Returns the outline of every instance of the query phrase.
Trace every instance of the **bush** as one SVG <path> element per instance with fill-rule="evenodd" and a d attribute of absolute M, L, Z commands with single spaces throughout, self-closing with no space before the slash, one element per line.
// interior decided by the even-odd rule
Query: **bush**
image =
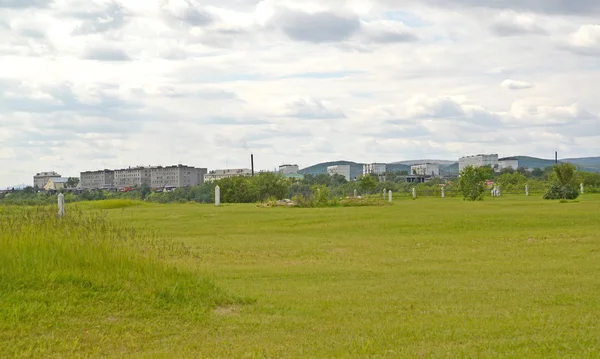
<path fill-rule="evenodd" d="M 550 200 L 572 200 L 577 199 L 579 195 L 579 191 L 577 187 L 571 184 L 563 185 L 558 184 L 560 183 L 554 183 L 547 191 L 544 195 L 543 199 Z"/>

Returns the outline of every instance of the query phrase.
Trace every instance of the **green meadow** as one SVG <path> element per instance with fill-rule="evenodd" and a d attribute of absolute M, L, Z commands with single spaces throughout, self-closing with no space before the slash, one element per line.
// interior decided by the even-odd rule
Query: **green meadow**
<path fill-rule="evenodd" d="M 67 218 L 59 219 L 47 209 L 0 206 L 0 356 L 48 358 L 83 357 L 149 358 L 600 358 L 600 195 L 586 195 L 573 202 L 544 201 L 538 197 L 509 196 L 472 203 L 452 198 L 431 198 L 396 201 L 391 207 L 265 208 L 254 205 L 222 205 L 174 204 L 162 205 L 128 201 L 83 202 L 67 206 Z"/>

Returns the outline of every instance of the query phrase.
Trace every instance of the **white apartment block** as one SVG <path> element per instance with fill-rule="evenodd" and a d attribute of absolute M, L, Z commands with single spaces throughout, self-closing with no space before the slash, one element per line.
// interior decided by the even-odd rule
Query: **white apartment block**
<path fill-rule="evenodd" d="M 241 176 L 252 176 L 252 169 L 220 169 L 211 171 L 204 175 L 204 182 L 208 183 L 220 180 L 226 178 Z"/>
<path fill-rule="evenodd" d="M 159 166 L 151 169 L 150 174 L 150 186 L 153 188 L 176 187 L 181 187 L 196 186 L 202 184 L 204 181 L 204 176 L 207 172 L 207 169 L 203 168 L 198 168 L 182 165 L 176 165 L 165 167 Z"/>
<path fill-rule="evenodd" d="M 519 162 L 517 158 L 512 158 L 508 157 L 510 158 L 503 158 L 499 159 L 499 170 L 510 168 L 514 170 L 517 170 L 519 166 Z"/>
<path fill-rule="evenodd" d="M 113 187 L 114 183 L 115 172 L 111 170 L 105 169 L 104 170 L 92 171 L 80 172 L 80 187 L 83 189 L 107 189 Z"/>
<path fill-rule="evenodd" d="M 499 167 L 499 160 L 497 154 L 480 154 L 478 155 L 463 157 L 459 159 L 459 172 L 462 172 L 466 167 L 471 166 L 476 167 L 491 166 L 496 172 Z"/>
<path fill-rule="evenodd" d="M 62 176 L 56 172 L 52 171 L 53 172 L 44 172 L 38 173 L 33 177 L 34 183 L 34 187 L 41 189 L 47 184 L 49 180 L 61 178 Z"/>
<path fill-rule="evenodd" d="M 379 176 L 384 175 L 387 171 L 387 165 L 382 163 L 373 163 L 371 164 L 364 164 L 363 167 L 363 175 L 367 175 L 371 174 Z"/>
<path fill-rule="evenodd" d="M 411 166 L 411 174 L 414 175 L 426 176 L 439 177 L 440 175 L 440 168 L 439 164 L 433 163 L 425 163 L 423 164 L 419 164 Z"/>
<path fill-rule="evenodd" d="M 150 186 L 151 182 L 151 170 L 156 167 L 143 167 L 130 167 L 126 169 L 120 169 L 114 171 L 114 187 L 121 189 L 127 187 L 131 187 L 140 186 L 144 184 Z"/>
<path fill-rule="evenodd" d="M 279 166 L 279 173 L 285 175 L 298 174 L 299 170 L 299 166 L 298 165 L 294 165 L 287 164 Z"/>
<path fill-rule="evenodd" d="M 345 177 L 347 181 L 350 181 L 351 173 L 351 169 L 350 165 L 337 165 L 335 166 L 331 166 L 327 167 L 327 171 L 328 175 L 332 176 L 337 174 Z"/>

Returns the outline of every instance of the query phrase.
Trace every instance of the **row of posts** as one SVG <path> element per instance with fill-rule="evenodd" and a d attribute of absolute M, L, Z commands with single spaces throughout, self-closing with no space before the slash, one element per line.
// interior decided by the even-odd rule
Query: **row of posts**
<path fill-rule="evenodd" d="M 58 217 L 65 217 L 65 203 L 64 194 L 60 193 L 58 196 Z M 220 187 L 216 185 L 215 190 L 215 206 L 221 206 L 221 198 Z M 383 192 L 383 196 L 384 200 L 387 198 L 390 203 L 393 201 L 393 194 L 391 190 L 387 191 L 384 188 Z M 492 196 L 499 197 L 501 193 L 498 186 L 494 186 L 492 190 Z M 412 188 L 412 194 L 413 200 L 417 198 L 416 188 Z M 445 199 L 445 189 L 443 186 L 441 189 L 441 197 Z M 526 184 L 525 189 L 526 196 L 529 196 L 529 186 Z M 584 184 L 582 183 L 580 187 L 581 194 L 584 194 Z M 354 197 L 357 197 L 357 191 L 355 188 L 354 193 Z"/>
<path fill-rule="evenodd" d="M 216 185 L 215 190 L 215 206 L 219 207 L 221 203 L 220 198 L 220 187 Z M 390 203 L 393 201 L 393 194 L 391 190 L 387 191 L 386 189 L 383 189 L 383 198 L 385 201 L 386 197 Z M 64 215 L 64 197 L 61 193 L 59 196 L 59 215 Z M 494 197 L 501 197 L 501 192 L 499 186 L 494 186 L 490 194 Z M 417 193 L 416 188 L 412 188 L 412 198 L 415 199 L 417 198 Z M 441 197 L 445 199 L 445 188 L 441 186 Z M 525 185 L 525 192 L 526 196 L 529 196 L 529 185 Z M 580 187 L 581 194 L 584 194 L 584 184 L 582 183 Z M 358 195 L 356 188 L 354 192 L 355 199 Z M 61 205 L 61 196 L 63 196 L 62 199 L 62 208 Z"/>

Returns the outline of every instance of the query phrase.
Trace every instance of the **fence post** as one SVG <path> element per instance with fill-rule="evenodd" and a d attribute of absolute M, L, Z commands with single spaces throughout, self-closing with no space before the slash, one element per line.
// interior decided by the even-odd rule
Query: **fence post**
<path fill-rule="evenodd" d="M 65 205 L 64 194 L 62 193 L 61 192 L 58 196 L 58 216 L 61 217 L 61 218 L 65 216 Z"/>
<path fill-rule="evenodd" d="M 445 187 L 441 187 L 441 197 L 444 198 L 445 198 Z"/>
<path fill-rule="evenodd" d="M 416 188 L 414 188 L 413 187 L 412 192 L 413 199 L 416 199 L 417 195 Z"/>
<path fill-rule="evenodd" d="M 389 194 L 388 192 L 389 198 L 389 202 L 392 203 L 393 199 L 393 195 L 392 190 L 389 190 Z"/>
<path fill-rule="evenodd" d="M 357 196 L 357 191 L 358 190 L 354 189 L 354 198 L 358 197 Z"/>
<path fill-rule="evenodd" d="M 221 203 L 220 194 L 220 186 L 217 185 L 215 188 L 215 206 L 219 207 Z"/>
<path fill-rule="evenodd" d="M 584 193 L 584 185 L 582 182 L 580 185 L 580 189 L 582 196 Z"/>
<path fill-rule="evenodd" d="M 526 185 L 525 188 L 526 196 L 529 196 L 529 185 Z"/>
<path fill-rule="evenodd" d="M 386 196 L 386 192 L 387 192 L 385 188 L 383 190 L 383 197 L 385 201 Z"/>

